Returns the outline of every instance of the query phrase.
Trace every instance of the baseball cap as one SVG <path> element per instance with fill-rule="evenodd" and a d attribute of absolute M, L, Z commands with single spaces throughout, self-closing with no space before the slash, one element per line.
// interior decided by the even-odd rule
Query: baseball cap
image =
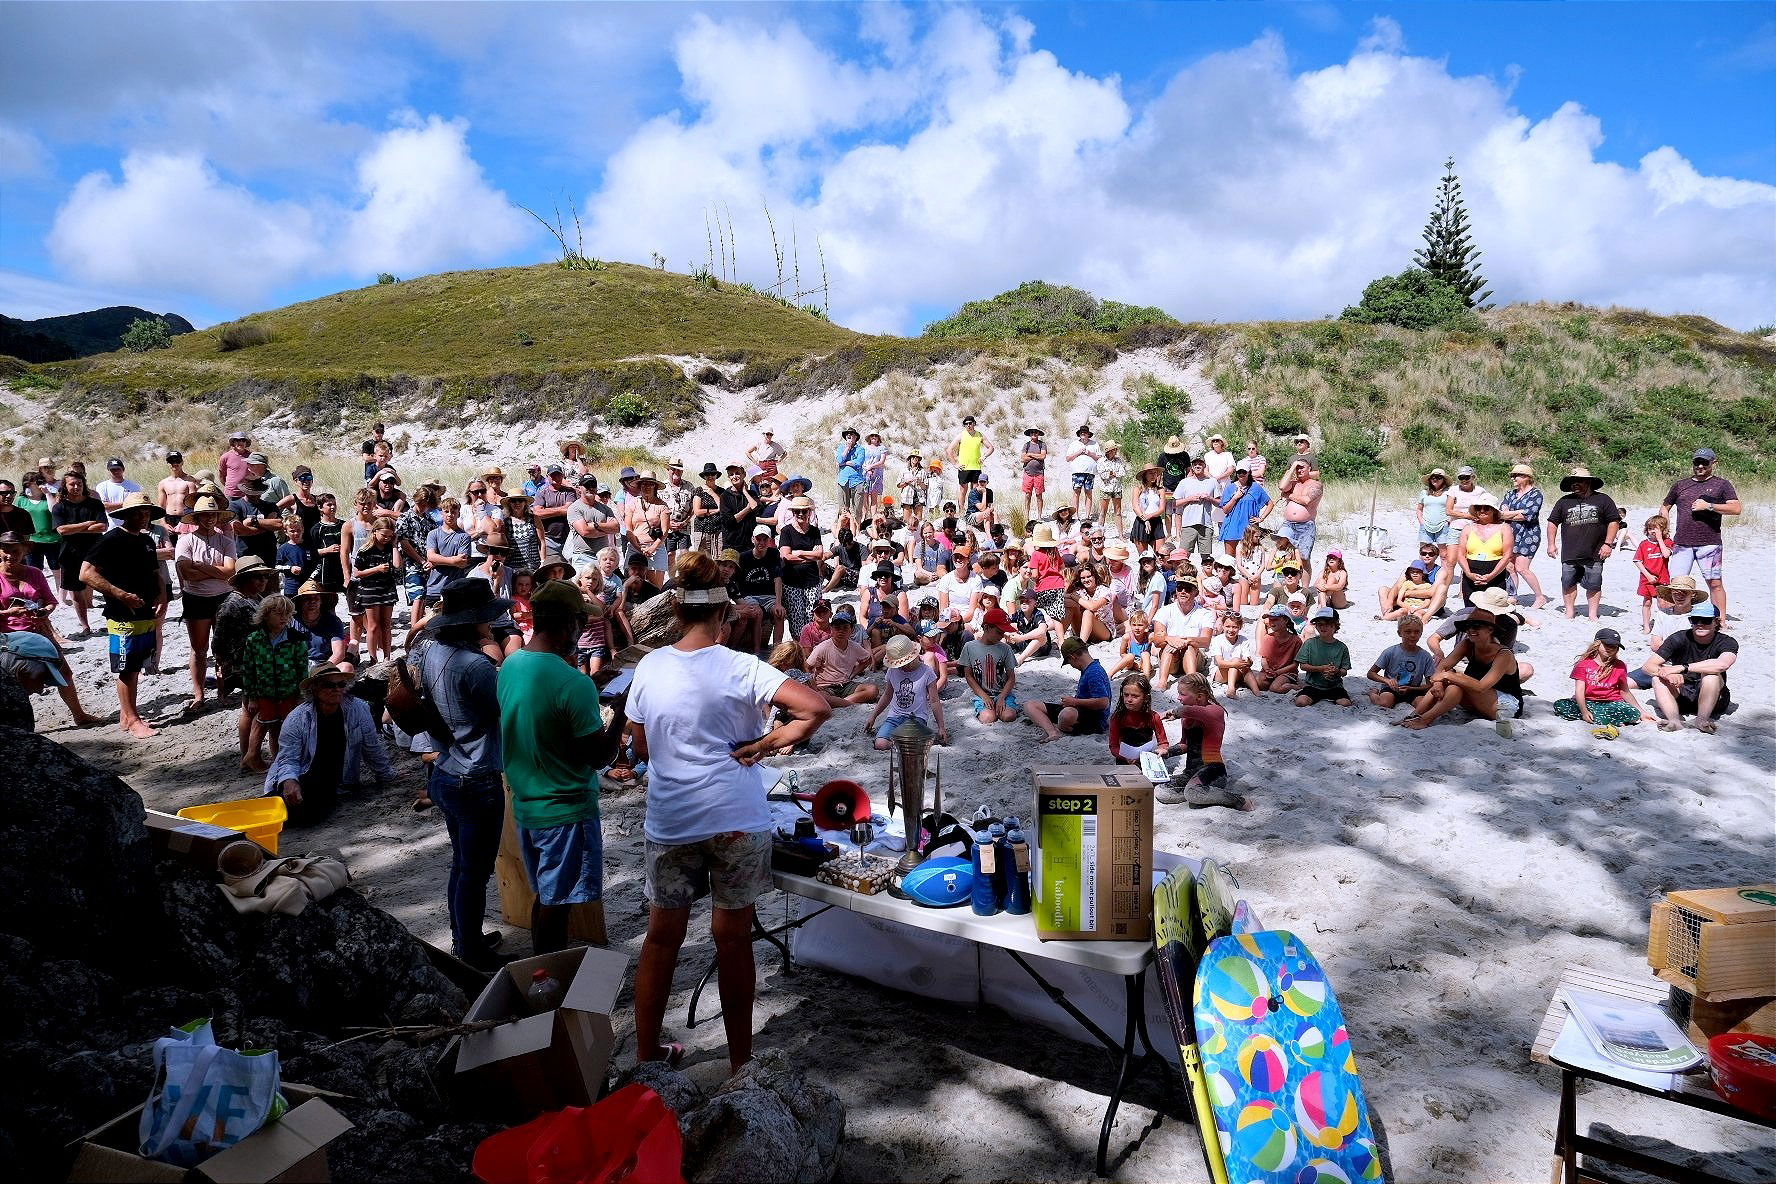
<path fill-rule="evenodd" d="M 54 685 L 59 687 L 68 685 L 59 668 L 60 652 L 54 643 L 41 634 L 29 631 L 19 631 L 6 634 L 0 646 L 17 657 L 35 661 L 42 666 L 45 677 Z"/>
<path fill-rule="evenodd" d="M 1294 592 L 1287 599 L 1287 603 L 1293 604 L 1297 603 L 1306 604 L 1306 599 L 1305 594 L 1301 592 Z"/>
<path fill-rule="evenodd" d="M 1719 615 L 1716 606 L 1709 601 L 1703 601 L 1691 607 L 1688 613 L 1689 620 L 1717 620 Z"/>
<path fill-rule="evenodd" d="M 975 416 L 969 415 L 963 418 L 961 422 L 965 426 L 970 426 L 975 425 L 976 421 Z"/>
<path fill-rule="evenodd" d="M 753 537 L 772 537 L 772 530 L 768 525 L 760 524 L 754 528 L 752 533 Z"/>
<path fill-rule="evenodd" d="M 246 459 L 248 464 L 269 465 L 268 457 L 264 453 L 255 451 L 248 454 Z"/>
<path fill-rule="evenodd" d="M 983 614 L 982 623 L 983 627 L 992 627 L 1005 631 L 1009 630 L 1011 624 L 1010 619 L 1003 610 L 995 608 Z"/>
<path fill-rule="evenodd" d="M 1334 557 L 1343 558 L 1343 552 L 1339 549 L 1332 549 L 1327 552 L 1327 557 L 1329 558 Z"/>
<path fill-rule="evenodd" d="M 551 463 L 545 471 L 546 475 L 553 475 L 564 474 L 565 470 L 563 466 L 557 463 Z"/>
<path fill-rule="evenodd" d="M 172 450 L 167 453 L 165 457 L 166 463 L 182 463 L 183 459 L 183 453 L 177 450 Z"/>
<path fill-rule="evenodd" d="M 1087 644 L 1077 636 L 1069 635 L 1062 641 L 1060 649 L 1063 658 L 1068 658 L 1088 650 Z"/>
<path fill-rule="evenodd" d="M 122 459 L 113 456 L 106 463 L 106 469 L 120 469 L 125 467 Z"/>
<path fill-rule="evenodd" d="M 1705 461 L 1711 463 L 1715 462 L 1717 458 L 1715 451 L 1707 447 L 1696 450 L 1692 457 L 1693 461 Z"/>
<path fill-rule="evenodd" d="M 1464 465 L 1458 468 L 1456 475 L 1458 479 L 1462 477 L 1476 477 L 1476 470 L 1471 466 Z"/>
<path fill-rule="evenodd" d="M 856 625 L 856 617 L 849 607 L 836 610 L 833 617 L 833 624 L 845 624 Z"/>
<path fill-rule="evenodd" d="M 721 551 L 718 557 L 718 561 L 737 564 L 740 557 L 738 551 L 732 548 L 728 548 Z"/>
<path fill-rule="evenodd" d="M 1338 615 L 1335 609 L 1326 606 L 1322 606 L 1314 611 L 1310 617 L 1310 621 L 1316 622 L 1324 620 L 1336 620 Z"/>
<path fill-rule="evenodd" d="M 1595 633 L 1594 641 L 1617 647 L 1622 646 L 1622 639 L 1620 633 L 1612 628 L 1602 628 Z"/>
<path fill-rule="evenodd" d="M 1277 605 L 1268 610 L 1265 615 L 1272 618 L 1278 617 L 1287 618 L 1291 617 L 1288 611 L 1283 605 Z"/>

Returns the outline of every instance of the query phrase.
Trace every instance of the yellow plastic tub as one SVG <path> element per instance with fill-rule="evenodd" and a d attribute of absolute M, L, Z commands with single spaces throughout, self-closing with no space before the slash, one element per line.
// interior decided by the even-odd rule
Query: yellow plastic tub
<path fill-rule="evenodd" d="M 252 798 L 194 806 L 177 811 L 179 817 L 239 831 L 275 856 L 277 852 L 279 835 L 288 816 L 287 805 L 282 796 L 262 796 Z"/>

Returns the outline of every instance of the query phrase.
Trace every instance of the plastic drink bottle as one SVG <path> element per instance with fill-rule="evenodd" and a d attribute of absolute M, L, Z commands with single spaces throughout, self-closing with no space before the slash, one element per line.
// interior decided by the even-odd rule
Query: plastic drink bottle
<path fill-rule="evenodd" d="M 977 916 L 995 916 L 1000 910 L 996 887 L 998 860 L 997 846 L 985 827 L 977 823 L 974 830 L 974 842 L 971 854 L 974 875 L 971 891 L 970 902 L 972 910 Z"/>
<path fill-rule="evenodd" d="M 996 822 L 991 824 L 989 832 L 994 849 L 995 859 L 994 889 L 998 908 L 1002 911 L 1006 906 L 1010 865 L 1009 859 L 1010 851 L 1006 836 L 1006 828 L 1002 823 Z"/>
<path fill-rule="evenodd" d="M 1003 907 L 1007 913 L 1021 915 L 1031 913 L 1031 888 L 1028 844 L 1018 819 L 1012 818 L 1007 821 L 1005 872 L 1007 888 Z"/>
<path fill-rule="evenodd" d="M 533 1014 L 543 1014 L 559 1007 L 564 996 L 564 988 L 546 969 L 539 968 L 533 972 L 532 981 L 526 992 L 527 1002 Z"/>

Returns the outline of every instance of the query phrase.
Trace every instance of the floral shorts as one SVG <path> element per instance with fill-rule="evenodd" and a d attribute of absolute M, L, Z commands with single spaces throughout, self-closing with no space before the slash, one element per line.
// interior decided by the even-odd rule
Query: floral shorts
<path fill-rule="evenodd" d="M 716 908 L 733 909 L 747 908 L 772 887 L 771 868 L 772 832 L 729 832 L 693 843 L 670 845 L 646 841 L 646 897 L 653 906 L 665 909 L 689 908 L 694 900 L 708 891 Z"/>

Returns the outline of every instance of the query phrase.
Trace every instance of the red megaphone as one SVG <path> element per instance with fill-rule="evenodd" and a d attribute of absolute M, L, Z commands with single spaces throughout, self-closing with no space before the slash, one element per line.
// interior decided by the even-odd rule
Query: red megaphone
<path fill-rule="evenodd" d="M 810 804 L 810 814 L 817 828 L 823 830 L 847 831 L 856 824 L 868 821 L 871 815 L 870 801 L 866 792 L 858 783 L 847 780 L 833 780 L 824 784 L 813 794 L 795 794 L 792 799 Z"/>

